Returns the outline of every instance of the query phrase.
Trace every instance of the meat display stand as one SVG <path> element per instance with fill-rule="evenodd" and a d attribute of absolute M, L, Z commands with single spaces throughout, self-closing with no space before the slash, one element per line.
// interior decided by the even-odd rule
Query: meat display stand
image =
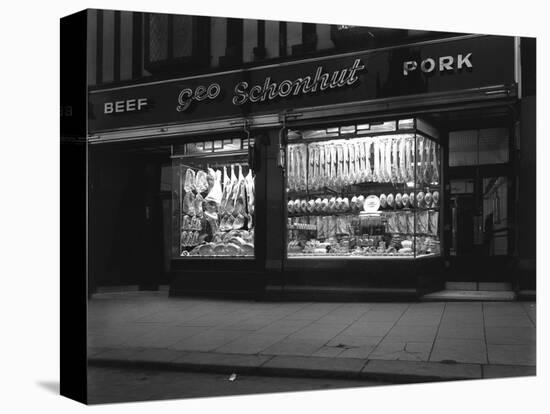
<path fill-rule="evenodd" d="M 382 291 L 387 290 L 390 295 L 414 296 L 429 288 L 442 268 L 441 208 L 443 201 L 441 170 L 441 148 L 437 131 L 421 119 L 403 119 L 367 124 L 348 124 L 325 128 L 294 130 L 289 133 L 286 172 L 287 194 L 287 249 L 284 267 L 286 295 L 307 291 L 310 298 L 315 289 L 321 297 L 338 296 L 335 292 L 346 292 L 345 296 L 383 298 Z"/>

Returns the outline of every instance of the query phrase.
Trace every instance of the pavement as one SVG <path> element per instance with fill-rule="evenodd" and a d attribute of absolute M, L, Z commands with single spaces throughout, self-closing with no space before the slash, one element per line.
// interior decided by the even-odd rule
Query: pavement
<path fill-rule="evenodd" d="M 397 383 L 530 376 L 536 374 L 536 307 L 534 302 L 455 302 L 369 303 L 266 302 L 170 297 L 165 292 L 125 292 L 96 294 L 89 302 L 88 329 L 88 358 L 91 366 L 130 367 L 254 375 L 334 378 L 388 381 Z"/>
<path fill-rule="evenodd" d="M 230 376 L 226 374 L 194 372 L 187 372 L 144 369 L 133 369 L 109 367 L 90 367 L 88 377 L 88 404 L 147 401 L 166 399 L 197 398 L 204 397 L 246 395 L 262 393 L 299 392 L 307 391 L 379 386 L 388 384 L 374 381 L 326 378 L 298 378 L 240 375 Z"/>

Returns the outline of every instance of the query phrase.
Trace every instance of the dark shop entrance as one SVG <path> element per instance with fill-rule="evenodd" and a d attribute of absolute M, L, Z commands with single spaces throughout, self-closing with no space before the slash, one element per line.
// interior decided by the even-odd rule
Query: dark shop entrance
<path fill-rule="evenodd" d="M 170 170 L 162 167 L 169 164 L 169 152 L 162 148 L 146 148 L 130 145 L 110 144 L 98 146 L 91 146 L 89 152 L 90 167 L 89 176 L 89 240 L 90 268 L 89 289 L 91 293 L 102 287 L 131 287 L 143 290 L 156 290 L 161 285 L 169 284 L 167 268 L 164 258 L 164 239 L 166 231 L 164 224 L 169 222 L 170 204 L 169 178 L 162 175 Z M 167 182 L 167 186 L 162 185 L 163 179 Z"/>

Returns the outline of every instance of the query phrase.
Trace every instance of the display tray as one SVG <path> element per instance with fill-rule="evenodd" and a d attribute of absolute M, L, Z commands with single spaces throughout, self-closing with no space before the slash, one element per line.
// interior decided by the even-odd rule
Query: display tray
<path fill-rule="evenodd" d="M 254 256 L 249 255 L 245 256 L 246 255 L 236 256 L 216 256 L 212 255 L 208 256 L 204 255 L 205 256 L 193 255 L 189 255 L 185 256 L 173 257 L 172 260 L 199 260 L 204 259 L 209 260 L 213 259 L 232 260 L 238 261 L 241 260 L 246 260 L 251 261 L 256 259 L 256 257 Z"/>
<path fill-rule="evenodd" d="M 335 254 L 331 255 L 317 255 L 314 253 L 294 253 L 286 258 L 289 260 L 298 259 L 333 259 L 360 260 L 364 259 L 369 260 L 375 259 L 386 260 L 413 260 L 417 259 L 442 257 L 438 254 L 433 253 L 414 256 L 414 255 L 393 254 L 381 255 L 348 255 L 344 254 L 340 255 Z"/>

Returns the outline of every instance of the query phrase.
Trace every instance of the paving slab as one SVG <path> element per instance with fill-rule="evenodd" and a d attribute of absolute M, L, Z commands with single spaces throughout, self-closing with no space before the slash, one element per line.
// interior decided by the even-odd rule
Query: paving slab
<path fill-rule="evenodd" d="M 346 349 L 342 352 L 337 355 L 338 358 L 358 358 L 366 360 L 376 347 L 375 345 L 362 345 L 364 346 L 359 346 Z"/>
<path fill-rule="evenodd" d="M 437 339 L 434 344 L 430 357 L 430 361 L 451 361 L 461 363 L 472 363 L 487 364 L 487 348 L 484 340 L 451 339 Z"/>
<path fill-rule="evenodd" d="M 393 342 L 390 340 L 386 339 L 381 342 L 369 356 L 369 359 L 376 360 L 393 360 L 416 361 L 428 361 L 433 344 L 433 342 Z"/>
<path fill-rule="evenodd" d="M 486 327 L 486 338 L 487 344 L 534 344 L 536 343 L 536 329 L 533 327 L 515 327 Z"/>
<path fill-rule="evenodd" d="M 326 341 L 312 340 L 302 340 L 289 338 L 278 342 L 268 347 L 261 352 L 266 355 L 287 355 L 310 356 L 316 352 L 325 345 Z"/>
<path fill-rule="evenodd" d="M 509 345 L 487 344 L 488 360 L 490 364 L 517 365 L 536 366 L 536 348 L 535 344 L 527 345 Z"/>
<path fill-rule="evenodd" d="M 506 365 L 482 365 L 483 374 L 483 378 L 500 378 L 515 377 L 536 376 L 536 366 Z"/>
<path fill-rule="evenodd" d="M 392 328 L 388 334 L 387 333 L 386 339 L 395 342 L 433 342 L 434 339 L 437 333 L 437 326 L 435 325 L 421 326 L 423 325 L 397 325 Z"/>
<path fill-rule="evenodd" d="M 476 364 L 448 364 L 429 362 L 407 361 L 397 361 L 369 360 L 361 372 L 362 376 L 397 382 L 443 381 L 448 380 L 479 379 L 482 377 L 481 366 Z"/>
<path fill-rule="evenodd" d="M 242 332 L 229 330 L 210 329 L 206 331 L 185 339 L 170 346 L 170 348 L 179 350 L 202 351 L 211 351 L 242 336 Z"/>
<path fill-rule="evenodd" d="M 437 334 L 437 339 L 468 339 L 483 340 L 485 335 L 484 325 L 480 324 L 450 323 L 442 323 L 439 327 Z"/>
<path fill-rule="evenodd" d="M 354 358 L 334 358 L 312 357 L 280 356 L 276 356 L 262 365 L 262 371 L 269 373 L 274 373 L 286 375 L 298 374 L 310 376 L 337 377 L 357 377 L 365 364 L 365 360 Z"/>
<path fill-rule="evenodd" d="M 343 333 L 331 339 L 327 344 L 327 346 L 346 348 L 356 347 L 363 346 L 373 346 L 378 345 L 383 338 L 383 336 L 370 336 L 348 335 Z"/>
<path fill-rule="evenodd" d="M 395 323 L 389 322 L 355 322 L 345 329 L 339 334 L 346 335 L 371 336 L 385 336 L 393 327 Z"/>
<path fill-rule="evenodd" d="M 322 347 L 312 354 L 313 357 L 336 357 L 347 349 L 347 348 L 332 346 L 324 346 Z"/>
<path fill-rule="evenodd" d="M 509 316 L 505 315 L 501 316 L 489 316 L 485 315 L 484 321 L 486 327 L 533 327 L 534 325 L 530 318 L 525 314 L 518 316 Z"/>
<path fill-rule="evenodd" d="M 225 353 L 250 354 L 257 354 L 274 344 L 283 340 L 286 336 L 286 334 L 278 333 L 262 333 L 257 332 L 240 337 L 233 341 L 219 347 L 214 351 Z"/>

